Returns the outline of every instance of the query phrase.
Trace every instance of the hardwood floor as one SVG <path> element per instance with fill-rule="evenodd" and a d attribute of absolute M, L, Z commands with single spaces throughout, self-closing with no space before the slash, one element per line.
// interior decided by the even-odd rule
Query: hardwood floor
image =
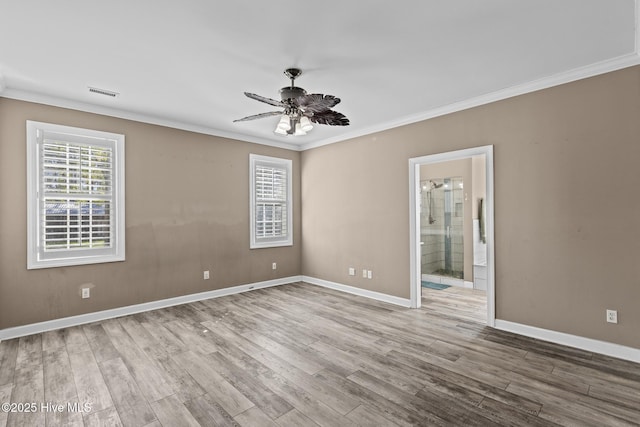
<path fill-rule="evenodd" d="M 640 425 L 640 365 L 486 328 L 484 324 L 484 293 L 467 289 L 423 290 L 423 309 L 411 310 L 307 284 L 298 283 L 214 299 L 0 342 L 0 402 L 37 405 L 31 413 L 0 412 L 0 426 L 187 426 L 397 426 L 430 425 L 480 426 L 501 425 L 592 425 L 597 426 Z"/>

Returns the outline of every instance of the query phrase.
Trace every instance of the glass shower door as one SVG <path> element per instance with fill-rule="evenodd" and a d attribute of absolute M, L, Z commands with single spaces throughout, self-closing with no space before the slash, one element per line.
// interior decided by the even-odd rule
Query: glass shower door
<path fill-rule="evenodd" d="M 463 182 L 462 177 L 448 177 L 426 180 L 421 182 L 422 196 L 421 220 L 422 274 L 427 275 L 444 276 L 463 279 L 464 269 L 464 250 L 463 233 L 464 203 Z"/>

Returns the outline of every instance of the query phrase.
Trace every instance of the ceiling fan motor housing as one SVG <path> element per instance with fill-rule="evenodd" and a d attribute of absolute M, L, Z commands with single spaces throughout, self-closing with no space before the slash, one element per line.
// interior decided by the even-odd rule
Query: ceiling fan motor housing
<path fill-rule="evenodd" d="M 287 86 L 289 87 L 284 87 L 280 89 L 280 93 L 282 101 L 286 103 L 287 101 L 296 99 L 298 97 L 306 95 L 306 91 L 299 87 L 291 86 Z"/>

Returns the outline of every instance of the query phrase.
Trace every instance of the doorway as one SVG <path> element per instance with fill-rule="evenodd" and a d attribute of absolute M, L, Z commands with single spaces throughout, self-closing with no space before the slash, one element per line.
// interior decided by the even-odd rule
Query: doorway
<path fill-rule="evenodd" d="M 484 146 L 462 150 L 425 156 L 409 159 L 410 173 L 410 263 L 411 308 L 421 307 L 421 288 L 425 271 L 433 270 L 434 276 L 426 276 L 439 283 L 457 284 L 450 281 L 457 281 L 466 287 L 475 287 L 476 283 L 486 289 L 487 305 L 487 325 L 495 326 L 495 276 L 494 261 L 493 146 Z M 485 187 L 481 197 L 465 201 L 467 205 L 474 206 L 475 216 L 473 223 L 473 240 L 467 237 L 464 262 L 461 255 L 463 214 L 469 215 L 468 227 L 471 227 L 471 211 L 464 212 L 462 197 L 470 198 L 469 193 L 464 191 L 464 180 L 455 173 L 449 176 L 442 172 L 437 172 L 446 162 L 478 160 L 482 158 L 484 166 L 483 176 Z M 482 233 L 482 245 L 484 250 L 482 276 L 477 275 L 476 261 L 479 259 L 475 242 L 478 237 L 478 231 Z M 420 171 L 430 170 L 431 175 Z"/>

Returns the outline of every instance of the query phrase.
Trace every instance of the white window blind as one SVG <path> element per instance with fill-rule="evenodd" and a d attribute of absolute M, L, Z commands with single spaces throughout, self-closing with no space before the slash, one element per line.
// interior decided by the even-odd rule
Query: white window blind
<path fill-rule="evenodd" d="M 251 248 L 292 245 L 291 223 L 291 160 L 251 155 L 251 185 L 252 201 L 251 205 L 252 233 Z"/>
<path fill-rule="evenodd" d="M 69 265 L 114 261 L 124 259 L 124 187 L 122 167 L 123 136 L 87 130 L 33 122 L 28 122 L 28 154 L 30 158 L 29 185 L 31 192 L 28 199 L 30 205 L 29 268 Z"/>
<path fill-rule="evenodd" d="M 41 242 L 44 251 L 56 251 L 77 248 L 111 248 L 113 241 L 112 234 L 113 228 L 112 194 L 113 150 L 109 147 L 102 147 L 66 142 L 54 137 L 47 138 L 46 133 L 43 142 L 39 144 L 39 150 L 41 162 L 41 212 L 43 212 Z"/>
<path fill-rule="evenodd" d="M 283 168 L 256 165 L 256 176 L 256 238 L 280 237 L 287 234 L 287 170 Z"/>

